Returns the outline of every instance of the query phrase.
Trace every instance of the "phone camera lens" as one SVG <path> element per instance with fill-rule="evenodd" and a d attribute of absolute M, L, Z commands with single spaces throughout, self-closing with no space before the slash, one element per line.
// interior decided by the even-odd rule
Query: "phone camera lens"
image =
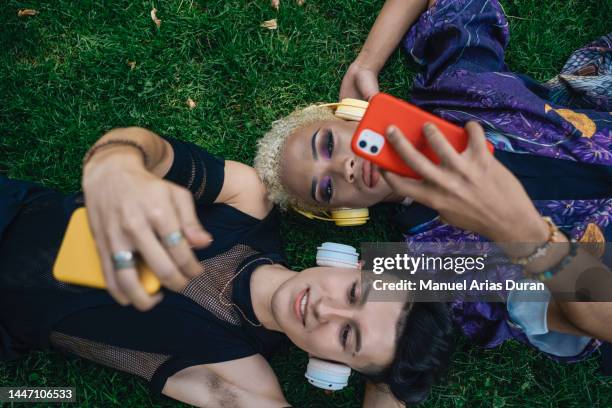
<path fill-rule="evenodd" d="M 363 140 L 362 139 L 359 143 L 359 147 L 364 148 L 368 147 L 367 146 L 367 142 Z"/>
<path fill-rule="evenodd" d="M 375 154 L 376 153 L 378 152 L 378 147 L 376 146 L 372 146 L 370 149 L 371 153 Z"/>

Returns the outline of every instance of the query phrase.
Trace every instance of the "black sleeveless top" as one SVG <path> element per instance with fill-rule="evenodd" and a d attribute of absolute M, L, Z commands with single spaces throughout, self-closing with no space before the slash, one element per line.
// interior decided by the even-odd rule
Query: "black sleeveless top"
<path fill-rule="evenodd" d="M 284 335 L 261 328 L 252 308 L 250 289 L 250 278 L 253 271 L 262 264 L 283 263 L 278 226 L 278 214 L 276 209 L 261 221 L 224 204 L 214 204 L 224 181 L 224 162 L 192 144 L 168 138 L 174 150 L 174 163 L 165 178 L 186 187 L 193 193 L 199 219 L 215 239 L 208 248 L 195 252 L 205 271 L 192 280 L 180 294 L 164 290 L 164 300 L 149 312 L 143 312 L 117 304 L 106 291 L 65 284 L 52 279 L 51 269 L 71 213 L 84 203 L 82 194 L 65 195 L 34 184 L 0 178 L 0 261 L 0 360 L 15 358 L 31 349 L 49 347 L 65 351 L 110 367 L 138 375 L 147 380 L 153 392 L 160 393 L 168 377 L 185 368 L 195 365 L 228 361 L 257 354 L 269 357 L 285 340 Z"/>

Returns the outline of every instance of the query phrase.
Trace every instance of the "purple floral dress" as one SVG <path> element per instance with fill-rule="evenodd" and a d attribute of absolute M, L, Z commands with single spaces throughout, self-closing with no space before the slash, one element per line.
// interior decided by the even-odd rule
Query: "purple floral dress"
<path fill-rule="evenodd" d="M 499 150 L 580 162 L 612 166 L 612 42 L 612 35 L 608 34 L 572 54 L 559 76 L 544 84 L 509 71 L 504 61 L 504 51 L 509 39 L 508 23 L 497 0 L 438 0 L 433 7 L 422 15 L 403 40 L 403 49 L 425 69 L 414 81 L 412 96 L 413 103 L 449 121 L 461 124 L 474 119 L 485 127 L 487 137 Z M 552 217 L 554 222 L 575 239 L 603 242 L 612 238 L 612 198 L 591 200 L 542 200 L 533 202 L 542 214 Z M 522 331 L 510 323 L 504 303 L 467 302 L 455 301 L 451 306 L 454 319 L 465 335 L 486 347 L 495 347 L 511 337 L 529 343 Z M 486 240 L 479 235 L 444 224 L 435 219 L 413 229 L 405 236 L 408 243 L 414 245 L 423 242 L 478 242 Z M 577 361 L 589 355 L 600 343 L 594 340 L 580 355 L 570 358 L 551 357 L 566 361 Z M 521 269 L 509 267 L 502 272 L 508 279 L 521 276 Z"/>

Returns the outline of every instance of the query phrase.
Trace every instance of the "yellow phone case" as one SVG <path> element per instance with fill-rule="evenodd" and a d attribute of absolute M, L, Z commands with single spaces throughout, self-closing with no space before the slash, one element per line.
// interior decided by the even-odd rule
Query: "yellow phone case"
<path fill-rule="evenodd" d="M 106 288 L 106 285 L 98 252 L 89 224 L 86 209 L 82 207 L 74 211 L 68 225 L 57 257 L 53 267 L 53 276 L 59 281 L 67 283 L 96 288 Z M 144 263 L 138 262 L 137 266 L 140 281 L 147 292 L 152 294 L 158 291 L 161 286 L 157 277 Z"/>

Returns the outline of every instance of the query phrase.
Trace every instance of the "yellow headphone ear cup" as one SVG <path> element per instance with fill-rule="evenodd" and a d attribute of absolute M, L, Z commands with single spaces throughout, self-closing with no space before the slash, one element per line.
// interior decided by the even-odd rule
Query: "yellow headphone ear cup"
<path fill-rule="evenodd" d="M 363 117 L 368 106 L 368 102 L 356 99 L 349 98 L 345 98 L 340 102 L 339 102 L 335 111 L 335 116 L 342 119 L 356 121 L 360 121 Z"/>
<path fill-rule="evenodd" d="M 318 215 L 312 212 L 298 209 L 299 208 L 294 208 L 295 211 L 304 216 L 310 219 L 315 219 L 325 221 L 333 221 L 338 226 L 355 226 L 364 225 L 369 219 L 369 212 L 368 208 L 351 209 L 345 208 L 330 211 L 328 218 L 326 212 L 318 213 L 321 215 Z"/>
<path fill-rule="evenodd" d="M 332 220 L 334 221 L 337 226 L 355 226 L 364 225 L 369 219 L 369 212 L 368 208 L 360 208 L 356 209 L 343 209 L 333 210 L 330 212 Z"/>
<path fill-rule="evenodd" d="M 352 106 L 356 108 L 364 109 L 365 110 L 369 106 L 369 102 L 360 99 L 350 98 L 343 98 L 339 103 L 339 105 Z"/>

